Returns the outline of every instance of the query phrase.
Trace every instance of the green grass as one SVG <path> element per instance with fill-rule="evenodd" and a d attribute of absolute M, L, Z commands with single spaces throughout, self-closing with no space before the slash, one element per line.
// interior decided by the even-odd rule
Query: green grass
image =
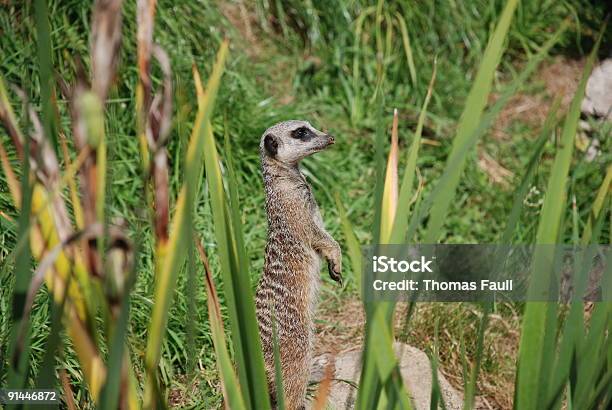
<path fill-rule="evenodd" d="M 410 146 L 437 55 L 437 79 L 424 119 L 423 136 L 436 144 L 422 144 L 416 164 L 426 182 L 422 196 L 429 197 L 453 148 L 453 136 L 488 41 L 505 2 L 472 1 L 390 2 L 383 26 L 376 25 L 376 3 L 370 13 L 367 2 L 287 2 L 281 11 L 274 1 L 260 1 L 249 13 L 254 39 L 244 39 L 245 28 L 240 18 L 225 19 L 224 15 L 240 15 L 234 2 L 218 7 L 212 2 L 158 1 L 154 38 L 170 55 L 176 92 L 174 120 L 168 147 L 172 210 L 186 169 L 183 161 L 198 105 L 190 70 L 195 62 L 206 82 L 222 38 L 229 37 L 231 49 L 212 122 L 217 142 L 226 131 L 232 143 L 236 187 L 252 290 L 262 269 L 265 240 L 265 217 L 257 147 L 262 131 L 281 119 L 304 118 L 335 133 L 338 142 L 333 149 L 309 160 L 304 164 L 331 234 L 340 239 L 346 255 L 347 229 L 343 229 L 335 195 L 343 205 L 361 244 L 372 241 L 371 223 L 374 219 L 376 158 L 374 139 L 377 129 L 388 136 L 394 107 L 399 109 L 399 144 L 404 153 Z M 154 296 L 154 239 L 148 225 L 135 124 L 136 54 L 135 5 L 126 1 L 120 69 L 107 106 L 106 129 L 108 164 L 106 207 L 108 220 L 123 219 L 139 242 L 138 269 L 131 297 L 131 311 L 127 329 L 132 362 L 139 379 L 145 375 L 144 359 Z M 220 407 L 221 397 L 201 265 L 196 263 L 196 288 L 190 294 L 187 269 L 181 268 L 168 313 L 167 335 L 161 344 L 160 379 L 185 407 L 201 403 Z M 493 92 L 500 95 L 564 19 L 570 19 L 570 27 L 552 53 L 587 54 L 600 27 L 603 11 L 576 1 L 524 1 L 519 5 L 508 32 L 507 48 L 492 81 Z M 496 242 L 504 231 L 514 197 L 512 190 L 491 182 L 478 163 L 474 149 L 467 154 L 465 167 L 436 238 L 445 243 Z M 44 110 L 36 47 L 37 29 L 33 4 L 14 1 L 0 7 L 0 74 L 7 83 L 20 86 L 38 110 Z M 71 84 L 75 79 L 76 55 L 88 66 L 90 8 L 79 1 L 49 2 L 51 61 L 60 78 Z M 2 173 L 0 177 L 0 324 L 0 385 L 6 385 L 12 289 L 16 286 L 13 270 L 25 262 L 9 257 L 16 246 L 20 225 Z M 602 155 L 588 163 L 580 151 L 574 154 L 569 174 L 568 197 L 576 197 L 578 224 L 582 232 L 612 152 L 609 126 L 593 122 L 593 136 L 600 140 Z M 508 125 L 508 139 L 500 141 L 490 132 L 483 134 L 477 148 L 487 152 L 516 175 L 509 185 L 517 187 L 542 125 L 518 118 Z M 219 241 L 212 223 L 211 189 L 201 189 L 194 201 L 193 228 L 202 237 L 218 285 L 226 285 L 229 277 L 220 274 Z M 37 379 L 51 322 L 46 292 L 44 288 L 36 298 L 32 321 L 30 381 Z M 90 401 L 71 343 L 65 340 L 65 353 L 59 363 L 68 370 L 78 400 Z M 517 243 L 531 243 L 536 237 L 539 207 L 523 209 L 512 238 Z M 556 148 L 547 143 L 532 184 L 544 193 Z M 486 351 L 482 370 L 488 378 L 505 370 L 515 357 L 503 358 L 503 364 Z M 539 78 L 531 78 L 517 90 L 524 95 L 541 96 L 545 104 L 552 104 Z M 337 296 L 339 301 L 355 297 L 356 273 L 345 263 L 349 286 Z M 70 136 L 68 106 L 60 96 L 58 130 Z M 439 349 L 441 368 L 458 362 L 448 357 L 459 350 L 457 342 L 449 352 Z M 3 128 L 0 139 L 19 173 L 21 168 Z M 460 309 L 452 313 L 470 328 L 480 320 Z M 228 296 L 218 286 L 222 314 L 228 324 Z M 569 206 L 561 240 L 571 241 Z M 17 96 L 10 90 L 12 105 L 25 125 Z M 364 37 L 356 36 L 355 20 L 363 18 Z M 194 323 L 193 347 L 187 342 L 189 323 Z M 465 332 L 468 347 L 477 339 L 477 332 Z M 383 107 L 372 96 L 377 89 L 385 95 Z M 227 166 L 226 145 L 219 142 L 219 153 Z M 424 238 L 428 224 L 418 225 L 417 238 Z M 603 225 L 601 238 L 611 238 L 609 223 Z M 162 73 L 154 67 L 154 84 L 161 84 Z M 405 33 L 395 19 L 398 14 L 407 22 Z M 458 328 L 449 328 L 454 342 L 459 340 Z M 388 44 L 387 52 L 379 59 L 377 51 Z M 429 328 L 429 340 L 433 341 L 434 327 Z M 433 308 L 431 317 L 444 315 Z"/>

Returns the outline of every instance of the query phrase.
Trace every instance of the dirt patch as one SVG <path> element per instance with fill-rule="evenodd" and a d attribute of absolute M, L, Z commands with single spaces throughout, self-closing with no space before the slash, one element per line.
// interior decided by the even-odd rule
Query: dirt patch
<path fill-rule="evenodd" d="M 319 308 L 316 324 L 316 333 L 315 356 L 327 353 L 334 355 L 350 350 L 363 344 L 363 331 L 365 323 L 365 314 L 362 303 L 358 300 L 353 298 L 342 301 L 338 301 L 330 298 L 321 302 Z"/>
<path fill-rule="evenodd" d="M 566 112 L 574 95 L 584 68 L 584 60 L 575 60 L 562 56 L 557 56 L 542 64 L 540 69 L 533 78 L 532 83 L 536 88 L 533 93 L 518 93 L 511 97 L 497 118 L 491 130 L 491 135 L 494 140 L 501 142 L 510 141 L 513 134 L 513 125 L 518 122 L 525 124 L 532 130 L 531 136 L 535 138 L 538 134 L 548 115 L 552 104 L 555 99 L 560 98 L 559 115 Z M 494 158 L 482 148 L 479 151 L 478 165 L 487 175 L 491 183 L 495 184 L 506 190 L 510 188 L 509 184 L 514 174 L 499 162 L 499 158 Z M 500 94 L 492 92 L 489 103 L 492 104 L 500 98 Z"/>
<path fill-rule="evenodd" d="M 584 60 L 576 60 L 561 56 L 557 56 L 550 63 L 544 64 L 540 70 L 537 78 L 544 82 L 547 95 L 553 99 L 559 95 L 561 98 L 561 108 L 566 109 L 568 108 L 574 95 L 585 65 Z"/>
<path fill-rule="evenodd" d="M 552 103 L 558 96 L 560 100 L 560 112 L 564 112 L 569 106 L 574 95 L 584 67 L 584 60 L 575 60 L 561 56 L 553 57 L 551 62 L 544 63 L 535 76 L 535 84 L 540 84 L 543 88 L 538 92 L 534 94 L 519 93 L 511 97 L 494 124 L 492 131 L 493 138 L 504 140 L 510 138 L 509 131 L 510 127 L 514 121 L 520 121 L 528 125 L 535 130 L 539 130 L 547 116 Z M 501 95 L 494 93 L 491 96 L 491 103 L 495 102 Z"/>

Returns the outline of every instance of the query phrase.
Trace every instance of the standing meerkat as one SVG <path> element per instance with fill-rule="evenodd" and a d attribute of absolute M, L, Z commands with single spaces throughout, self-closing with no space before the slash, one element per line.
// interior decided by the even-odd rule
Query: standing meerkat
<path fill-rule="evenodd" d="M 277 124 L 269 128 L 261 138 L 260 152 L 266 199 L 268 230 L 264 269 L 256 294 L 257 317 L 262 341 L 267 378 L 271 398 L 275 396 L 275 383 L 273 329 L 273 319 L 275 323 L 280 354 L 285 403 L 288 410 L 303 409 L 310 372 L 314 334 L 314 315 L 318 290 L 321 257 L 327 261 L 330 277 L 341 284 L 341 250 L 338 244 L 324 228 L 322 218 L 310 187 L 298 164 L 303 158 L 323 150 L 334 143 L 334 138 L 313 128 L 308 122 L 292 120 Z"/>

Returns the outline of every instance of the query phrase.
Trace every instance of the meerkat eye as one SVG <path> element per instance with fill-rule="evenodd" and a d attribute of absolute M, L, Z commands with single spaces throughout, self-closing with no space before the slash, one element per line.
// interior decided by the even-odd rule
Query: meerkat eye
<path fill-rule="evenodd" d="M 293 133 L 291 134 L 293 138 L 303 140 L 307 139 L 310 135 L 311 134 L 309 129 L 305 127 L 301 127 L 291 132 Z"/>

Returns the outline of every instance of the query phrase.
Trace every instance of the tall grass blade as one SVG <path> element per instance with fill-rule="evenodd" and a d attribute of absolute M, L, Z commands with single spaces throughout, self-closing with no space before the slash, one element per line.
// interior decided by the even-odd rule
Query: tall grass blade
<path fill-rule="evenodd" d="M 583 343 L 584 349 L 579 354 L 579 360 L 577 364 L 577 381 L 573 397 L 573 404 L 576 409 L 589 408 L 587 405 L 596 393 L 595 389 L 601 376 L 612 373 L 608 368 L 606 371 L 606 364 L 605 360 L 601 360 L 601 356 L 607 352 L 610 348 L 610 342 L 608 337 L 610 316 L 612 313 L 612 309 L 609 303 L 597 303 L 594 308 L 592 316 L 590 321 L 589 332 Z M 598 354 L 591 354 L 594 352 Z"/>
<path fill-rule="evenodd" d="M 608 303 L 596 303 L 588 324 L 588 332 L 585 336 L 585 325 L 583 317 L 584 310 L 582 301 L 572 303 L 570 315 L 575 313 L 576 320 L 581 327 L 572 327 L 572 323 L 567 324 L 564 332 L 558 357 L 558 364 L 555 370 L 559 372 L 554 375 L 553 381 L 557 385 L 551 385 L 550 392 L 554 392 L 559 384 L 564 381 L 568 374 L 576 375 L 571 383 L 570 398 L 573 408 L 592 408 L 586 405 L 599 380 L 604 378 L 606 363 L 600 358 L 608 351 L 610 342 L 608 337 L 610 316 L 612 312 L 612 305 Z M 574 291 L 576 295 L 582 295 L 587 288 L 591 264 L 597 253 L 602 252 L 596 247 L 588 247 L 581 252 L 578 258 Z M 594 223 L 591 243 L 596 244 L 599 240 L 605 218 L 604 213 L 600 213 Z M 602 289 L 606 286 L 605 282 L 610 282 L 612 268 L 608 265 L 602 279 Z M 610 250 L 604 253 L 611 255 Z M 609 206 L 609 199 L 605 202 Z M 611 373 L 609 368 L 606 372 Z"/>
<path fill-rule="evenodd" d="M 382 224 L 383 200 L 385 181 L 385 130 L 384 126 L 385 122 L 383 118 L 383 110 L 384 98 L 381 92 L 377 94 L 377 121 L 376 132 L 374 138 L 375 149 L 374 164 L 376 172 L 376 177 L 374 195 L 374 222 L 372 228 L 372 236 L 374 244 L 380 243 L 380 236 Z"/>
<path fill-rule="evenodd" d="M 362 294 L 361 278 L 362 280 L 362 254 L 359 242 L 356 236 L 351 223 L 348 217 L 347 212 L 338 194 L 335 194 L 335 200 L 342 224 L 342 229 L 347 247 L 353 275 L 356 285 L 358 293 Z"/>
<path fill-rule="evenodd" d="M 37 39 L 37 52 L 40 81 L 40 89 L 42 109 L 42 121 L 45 134 L 51 143 L 51 145 L 56 153 L 58 152 L 58 143 L 54 118 L 53 103 L 55 99 L 52 70 L 52 59 L 51 55 L 52 49 L 48 7 L 47 0 L 35 0 L 34 5 Z"/>
<path fill-rule="evenodd" d="M 391 147 L 388 155 L 382 200 L 381 227 L 380 239 L 384 242 L 388 242 L 393 226 L 397 207 L 398 195 L 398 157 L 399 153 L 398 136 L 398 113 L 396 108 L 393 114 L 393 121 L 391 135 Z"/>
<path fill-rule="evenodd" d="M 388 315 L 390 306 L 382 304 L 376 307 L 370 322 L 369 331 L 367 335 L 366 348 L 363 359 L 365 363 L 359 386 L 356 409 L 365 409 L 374 408 L 381 399 L 380 394 L 384 391 L 383 386 L 389 382 L 392 382 L 391 378 L 397 370 L 397 359 L 393 347 L 393 336 L 390 328 Z M 393 392 L 398 403 L 409 404 L 405 408 L 410 409 L 410 400 L 402 382 L 396 384 Z M 401 381 L 401 377 L 397 376 Z"/>
<path fill-rule="evenodd" d="M 228 127 L 226 125 L 224 136 L 225 153 L 227 162 L 227 169 L 229 202 L 228 204 L 230 213 L 229 217 L 231 221 L 233 229 L 236 245 L 237 255 L 240 261 L 241 271 L 247 272 L 249 263 L 244 242 L 244 235 L 242 229 L 242 218 L 238 190 L 238 179 L 236 174 L 234 161 L 233 157 L 231 141 L 229 137 Z"/>
<path fill-rule="evenodd" d="M 388 366 L 394 362 L 384 363 L 385 352 L 392 351 L 392 338 L 386 340 L 382 333 L 392 335 L 392 329 L 390 321 L 393 310 L 392 303 L 374 303 L 364 294 L 364 302 L 366 315 L 365 346 L 362 359 L 362 370 L 357 400 L 356 409 L 367 409 L 376 407 L 386 381 L 381 378 L 377 368 L 380 361 L 386 369 L 381 373 L 389 375 L 391 371 Z M 384 144 L 385 146 L 383 111 L 384 97 L 382 92 L 377 92 L 376 96 L 377 106 L 377 126 L 375 138 L 375 155 L 376 179 L 374 196 L 375 212 L 372 234 L 374 244 L 381 243 L 382 239 L 381 235 L 383 223 L 383 214 L 384 210 L 383 206 L 384 188 L 386 184 L 385 175 Z M 381 5 L 380 1 L 377 10 L 377 16 Z M 379 354 L 383 359 L 379 361 L 378 356 Z M 384 343 L 384 348 L 378 343 Z M 377 338 L 377 343 L 373 340 Z"/>
<path fill-rule="evenodd" d="M 30 341 L 29 334 L 30 328 L 29 317 L 23 317 L 26 298 L 32 276 L 30 266 L 31 252 L 29 247 L 23 246 L 15 255 L 15 283 L 13 291 L 11 336 L 9 350 L 9 358 L 17 358 L 11 362 L 8 370 L 7 387 L 15 389 L 25 388 L 28 375 L 30 352 Z M 30 217 L 32 206 L 32 187 L 30 183 L 30 161 L 28 155 L 24 155 L 22 159 L 21 196 L 21 202 L 18 206 L 20 211 L 18 219 L 18 238 L 30 238 Z M 26 134 L 24 141 L 24 151 L 29 153 L 30 137 Z M 19 334 L 22 327 L 26 329 L 24 339 L 20 341 Z M 16 355 L 18 349 L 20 354 Z"/>
<path fill-rule="evenodd" d="M 565 320 L 564 326 L 558 342 L 558 352 L 548 390 L 546 406 L 550 408 L 561 405 L 562 390 L 566 383 L 572 369 L 579 358 L 578 354 L 581 352 L 589 357 L 598 357 L 592 351 L 592 346 L 585 346 L 582 336 L 585 332 L 584 305 L 583 301 L 575 301 L 571 303 L 570 310 Z M 574 292 L 578 295 L 584 294 L 591 265 L 588 261 L 593 261 L 596 249 L 586 247 L 576 259 L 574 270 L 577 279 L 574 286 Z M 600 213 L 595 222 L 593 236 L 594 243 L 596 243 L 604 223 L 604 213 Z M 605 291 L 606 287 L 604 283 L 603 290 L 603 299 L 607 300 Z M 612 278 L 609 271 L 605 274 L 604 278 Z M 569 389 L 570 404 L 573 389 Z M 582 244 L 583 247 L 593 242 Z M 608 271 L 612 268 L 608 265 Z M 603 185 L 607 184 L 604 179 Z M 598 205 L 594 204 L 593 209 Z"/>
<path fill-rule="evenodd" d="M 526 171 L 514 196 L 513 203 L 506 227 L 501 237 L 500 244 L 510 244 L 513 235 L 519 220 L 520 214 L 523 207 L 525 197 L 529 190 L 536 172 L 544 148 L 557 122 L 557 113 L 562 99 L 559 96 L 552 104 L 539 136 L 535 143 L 532 155 L 526 167 Z"/>
<path fill-rule="evenodd" d="M 204 155 L 206 174 L 215 231 L 218 246 L 221 269 L 233 338 L 233 342 L 240 382 L 243 387 L 243 396 L 246 406 L 250 408 L 266 409 L 270 407 L 261 343 L 256 317 L 254 299 L 252 294 L 248 263 L 242 243 L 242 234 L 237 213 L 232 213 L 230 207 L 235 208 L 239 204 L 229 204 L 225 190 L 215 141 L 211 128 L 207 126 L 204 141 Z"/>
<path fill-rule="evenodd" d="M 173 226 L 163 260 L 163 264 L 157 273 L 155 288 L 155 301 L 149 331 L 145 361 L 148 379 L 147 386 L 145 390 L 145 407 L 152 406 L 154 398 L 156 369 L 160 359 L 161 345 L 165 331 L 170 304 L 176 284 L 176 279 L 179 271 L 184 262 L 191 228 L 188 222 L 194 199 L 200 185 L 199 176 L 201 172 L 204 153 L 206 134 L 210 132 L 210 118 L 219 87 L 228 48 L 228 43 L 224 42 L 221 46 L 207 86 L 206 92 L 199 97 L 198 106 L 199 107 L 187 154 L 185 172 L 185 179 L 176 204 L 176 211 L 172 221 Z"/>
<path fill-rule="evenodd" d="M 433 91 L 437 70 L 437 57 L 434 61 L 434 65 L 426 96 L 424 101 L 418 118 L 417 125 L 408 154 L 408 159 L 405 168 L 404 174 L 401 185 L 397 207 L 397 211 L 391 235 L 390 243 L 401 243 L 405 237 L 408 224 L 408 216 L 410 208 L 410 199 L 414 182 L 415 176 L 417 172 L 416 164 L 421 143 L 422 132 L 429 102 Z"/>
<path fill-rule="evenodd" d="M 410 75 L 413 86 L 416 86 L 417 82 L 416 74 L 416 70 L 414 62 L 413 53 L 407 28 L 403 17 L 399 12 L 395 14 L 401 33 L 403 45 L 405 52 Z"/>
<path fill-rule="evenodd" d="M 550 375 L 542 371 L 542 367 L 550 364 L 542 362 L 553 350 L 550 344 L 556 318 L 552 315 L 557 311 L 551 307 L 557 305 L 540 302 L 531 302 L 526 305 L 520 342 L 517 375 L 515 408 L 530 409 L 541 408 L 546 398 L 542 390 L 549 388 L 543 381 L 549 380 Z M 566 196 L 566 187 L 580 112 L 580 106 L 584 96 L 587 81 L 591 71 L 601 39 L 601 33 L 585 65 L 583 74 L 569 109 L 562 131 L 559 148 L 555 157 L 540 217 L 536 239 L 536 244 L 555 244 L 558 239 L 563 207 Z M 532 298 L 547 293 L 551 275 L 548 252 L 535 252 L 529 293 Z"/>
<path fill-rule="evenodd" d="M 128 329 L 128 322 L 130 314 L 130 294 L 136 279 L 137 265 L 135 263 L 130 272 L 124 272 L 128 275 L 121 299 L 119 314 L 117 319 L 113 326 L 110 342 L 107 370 L 109 375 L 103 388 L 102 387 L 99 409 L 112 410 L 125 406 L 125 402 L 120 405 L 120 390 L 128 385 L 121 386 L 124 373 L 122 368 L 126 362 L 127 358 L 126 353 L 126 344 Z"/>
<path fill-rule="evenodd" d="M 187 263 L 187 279 L 184 287 L 184 291 L 186 296 L 187 310 L 187 318 L 197 318 L 197 285 L 195 255 L 195 251 L 193 243 L 189 244 Z M 199 324 L 197 320 L 192 320 L 188 319 L 185 324 L 186 339 L 185 343 L 186 351 L 186 372 L 190 380 L 194 380 L 195 372 L 196 368 L 197 354 L 196 340 L 197 328 Z"/>
<path fill-rule="evenodd" d="M 0 162 L 5 175 L 7 184 L 12 198 L 13 198 L 15 203 L 21 204 L 22 201 L 21 196 L 20 184 L 13 170 L 9 160 L 8 155 L 3 145 L 0 145 Z"/>
<path fill-rule="evenodd" d="M 224 399 L 229 409 L 246 409 L 240 387 L 233 368 L 226 345 L 224 328 L 221 314 L 220 305 L 214 281 L 205 250 L 199 238 L 195 237 L 195 241 L 198 252 L 205 271 L 205 281 L 208 298 L 207 297 L 208 312 L 212 335 L 217 361 L 217 366 L 220 374 L 220 378 Z"/>
<path fill-rule="evenodd" d="M 70 199 L 74 214 L 75 220 L 76 228 L 80 230 L 84 228 L 84 219 L 82 206 L 79 198 L 77 185 L 75 180 L 72 176 L 67 180 L 70 192 Z M 65 136 L 63 133 L 59 133 L 59 139 L 64 163 L 66 169 L 72 169 L 73 165 L 69 154 Z"/>
<path fill-rule="evenodd" d="M 19 159 L 23 160 L 25 139 L 20 129 L 15 115 L 9 100 L 3 77 L 0 74 L 0 117 L 13 143 Z M 20 204 L 21 200 L 15 202 L 16 204 Z"/>
<path fill-rule="evenodd" d="M 592 230 L 592 224 L 594 219 L 597 219 L 599 213 L 602 209 L 602 206 L 607 195 L 609 195 L 610 189 L 612 182 L 612 165 L 609 165 L 607 169 L 606 174 L 604 180 L 599 189 L 595 199 L 593 203 L 592 209 L 582 235 L 581 244 L 584 245 L 588 244 L 591 240 Z"/>
<path fill-rule="evenodd" d="M 448 211 L 448 197 L 451 191 L 455 189 L 458 183 L 457 176 L 464 163 L 468 153 L 478 140 L 493 123 L 510 98 L 525 82 L 559 39 L 568 26 L 567 22 L 562 25 L 540 49 L 538 53 L 529 60 L 519 75 L 505 88 L 500 97 L 491 108 L 487 110 L 480 120 L 477 127 L 468 137 L 465 144 L 460 145 L 455 142 L 452 149 L 457 148 L 456 155 L 448 158 L 444 171 L 432 193 L 427 197 L 418 212 L 413 212 L 409 223 L 407 237 L 412 238 L 416 232 L 418 226 L 431 209 L 436 205 L 440 211 L 440 204 L 446 203 L 445 211 Z M 425 243 L 435 240 L 437 241 L 438 234 L 432 231 L 431 221 L 425 234 Z M 439 234 L 442 227 L 437 221 L 435 227 Z M 444 202 L 439 199 L 445 197 Z"/>
<path fill-rule="evenodd" d="M 459 123 L 447 164 L 457 164 L 452 171 L 446 166 L 444 173 L 450 173 L 448 182 L 441 194 L 432 206 L 427 231 L 424 238 L 424 243 L 437 243 L 440 233 L 457 186 L 460 180 L 466 157 L 462 153 L 463 148 L 470 145 L 470 137 L 477 130 L 491 90 L 493 78 L 501 57 L 505 40 L 518 0 L 508 0 L 496 28 L 485 51 L 474 82 L 466 101 L 464 110 Z"/>
<path fill-rule="evenodd" d="M 282 373 L 282 367 L 280 355 L 280 349 L 277 329 L 275 316 L 273 310 L 272 315 L 272 322 L 273 344 L 274 367 L 275 373 L 274 375 L 275 379 L 275 394 L 276 402 L 275 404 L 278 409 L 285 409 L 284 387 Z"/>
<path fill-rule="evenodd" d="M 59 369 L 59 376 L 61 380 L 63 395 L 64 400 L 68 409 L 69 410 L 77 410 L 77 406 L 74 400 L 74 396 L 67 373 L 65 369 Z"/>
<path fill-rule="evenodd" d="M 474 366 L 471 370 L 469 379 L 464 392 L 464 400 L 463 409 L 466 410 L 474 408 L 478 377 L 481 367 L 484 349 L 484 340 L 485 334 L 489 321 L 489 316 L 491 312 L 491 304 L 487 303 L 483 308 L 482 317 L 479 324 L 477 340 L 476 345 L 475 362 Z M 467 362 L 464 362 L 464 371 L 467 378 Z M 463 348 L 463 353 L 465 353 L 465 349 Z M 462 359 L 465 360 L 465 354 Z"/>
<path fill-rule="evenodd" d="M 439 322 L 437 319 L 436 322 L 434 332 L 434 340 L 433 351 L 430 358 L 431 364 L 431 370 L 432 384 L 430 400 L 430 410 L 438 410 L 439 406 L 445 409 L 445 407 L 442 396 L 441 389 L 438 376 L 438 364 L 439 356 L 438 358 L 439 346 Z"/>
<path fill-rule="evenodd" d="M 68 285 L 64 290 L 64 295 L 60 304 L 56 303 L 53 299 L 52 295 L 49 295 L 49 303 L 51 307 L 51 329 L 46 341 L 45 350 L 45 355 L 37 378 L 36 385 L 37 388 L 49 389 L 54 388 L 55 370 L 56 364 L 55 364 L 58 348 L 61 344 L 62 318 L 66 303 Z"/>
<path fill-rule="evenodd" d="M 211 198 L 211 205 L 221 264 L 221 269 L 233 337 L 233 341 L 239 375 L 246 406 L 265 409 L 270 407 L 263 361 L 263 356 L 255 312 L 255 307 L 248 272 L 248 267 L 242 267 L 232 222 L 230 216 L 217 152 L 213 135 L 209 129 L 205 141 L 205 160 L 207 181 Z"/>

